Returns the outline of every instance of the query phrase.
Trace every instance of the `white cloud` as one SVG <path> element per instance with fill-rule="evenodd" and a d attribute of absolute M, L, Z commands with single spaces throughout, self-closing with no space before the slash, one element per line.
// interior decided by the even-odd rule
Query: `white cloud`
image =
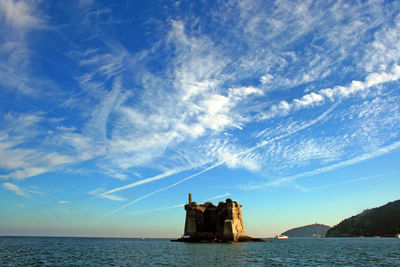
<path fill-rule="evenodd" d="M 219 81 L 218 77 L 226 63 L 220 55 L 217 49 L 209 39 L 204 36 L 197 38 L 189 36 L 185 33 L 185 27 L 183 21 L 172 21 L 171 30 L 169 33 L 168 40 L 169 44 L 174 46 L 177 56 L 172 63 L 174 67 L 174 87 L 178 89 L 183 101 L 188 100 L 218 86 Z"/>
<path fill-rule="evenodd" d="M 169 64 L 172 68 L 167 73 L 172 76 L 172 89 L 164 90 L 162 77 L 155 77 L 145 71 L 140 76 L 143 93 L 140 97 L 140 104 L 130 106 L 130 101 L 134 100 L 123 88 L 121 81 L 110 93 L 105 93 L 103 89 L 93 88 L 96 92 L 100 90 L 99 98 L 100 102 L 93 111 L 91 119 L 86 125 L 83 134 L 72 134 L 64 133 L 61 138 L 65 144 L 69 144 L 77 150 L 80 158 L 86 159 L 100 156 L 104 156 L 109 160 L 104 170 L 115 170 L 106 174 L 119 178 L 126 178 L 124 173 L 115 173 L 116 168 L 126 170 L 139 166 L 155 166 L 154 162 L 161 158 L 168 151 L 185 142 L 191 142 L 208 134 L 218 134 L 227 129 L 238 128 L 247 119 L 242 115 L 243 107 L 249 98 L 263 95 L 263 90 L 252 86 L 236 87 L 225 89 L 216 87 L 226 78 L 219 74 L 226 64 L 217 47 L 207 37 L 199 36 L 193 37 L 186 33 L 182 22 L 173 20 L 167 43 L 176 50 L 177 57 L 173 58 Z M 88 53 L 88 59 L 81 62 L 85 66 L 93 70 L 91 75 L 83 77 L 81 84 L 86 89 L 85 81 L 90 81 L 99 73 L 107 79 L 121 75 L 121 69 L 126 67 L 122 62 L 129 62 L 131 57 L 122 47 L 123 52 L 117 52 L 115 57 L 110 56 L 105 58 L 118 61 L 111 63 L 104 61 L 104 57 L 96 51 Z M 122 53 L 124 60 L 119 59 Z M 116 44 L 112 47 L 121 47 Z M 193 165 L 189 163 L 187 168 Z"/>
<path fill-rule="evenodd" d="M 43 115 L 33 114 L 16 114 L 8 113 L 3 117 L 2 124 L 4 128 L 3 133 L 0 138 L 0 168 L 4 168 L 7 173 L 0 175 L 0 178 L 7 179 L 24 179 L 28 177 L 36 176 L 59 168 L 67 164 L 71 164 L 77 161 L 73 156 L 54 152 L 47 152 L 42 148 L 22 148 L 21 145 L 28 143 L 32 140 L 45 136 L 44 132 L 38 124 L 44 121 Z"/>
<path fill-rule="evenodd" d="M 30 67 L 32 51 L 28 39 L 29 34 L 34 30 L 42 29 L 45 25 L 45 19 L 37 12 L 36 2 L 30 1 L 17 1 L 12 0 L 8 1 L 0 1 L 0 30 L 2 33 L 2 37 L 0 40 L 0 84 L 7 93 L 16 91 L 24 95 L 28 95 L 36 98 L 40 95 L 48 94 L 48 91 L 43 90 L 44 88 L 49 89 L 55 89 L 53 82 L 38 77 L 33 75 Z"/>
<path fill-rule="evenodd" d="M 127 199 L 116 195 L 108 194 L 104 194 L 105 189 L 102 188 L 98 188 L 88 192 L 88 194 L 93 195 L 97 197 L 103 198 L 115 201 L 127 201 Z"/>
<path fill-rule="evenodd" d="M 2 127 L 6 133 L 10 135 L 26 137 L 26 136 L 30 135 L 31 137 L 37 135 L 40 122 L 43 122 L 45 118 L 41 112 L 33 112 L 26 114 L 8 112 L 2 116 Z"/>
<path fill-rule="evenodd" d="M 10 0 L 8 1 L 0 1 L 0 11 L 5 17 L 8 25 L 9 25 L 13 28 L 21 29 L 22 28 L 26 29 L 27 28 L 31 28 L 40 26 L 42 24 L 42 20 L 35 14 L 35 8 L 25 1 L 18 1 Z"/>
<path fill-rule="evenodd" d="M 280 86 L 279 81 L 287 80 L 286 88 L 325 77 L 329 74 L 332 62 L 328 60 L 332 55 L 324 54 L 322 49 L 317 54 L 310 47 L 306 59 L 294 51 L 286 51 L 270 46 L 263 50 L 258 49 L 272 40 L 277 40 L 284 36 L 293 36 L 282 44 L 282 48 L 320 26 L 318 18 L 328 15 L 306 5 L 297 10 L 284 2 L 276 3 L 276 13 L 269 17 L 277 22 L 266 27 L 273 30 L 269 35 L 256 35 L 265 25 L 265 15 L 255 2 L 252 7 L 242 7 L 239 28 L 247 24 L 251 38 L 244 39 L 251 48 L 248 53 L 242 54 L 234 53 L 240 68 L 236 68 L 231 54 L 207 36 L 189 27 L 184 18 L 180 21 L 172 21 L 165 47 L 174 51 L 174 57 L 165 58 L 169 70 L 158 76 L 143 68 L 137 73 L 137 80 L 144 93 L 134 96 L 140 98 L 140 104 L 131 105 L 132 98 L 128 95 L 113 97 L 113 92 L 106 92 L 101 84 L 96 85 L 93 92 L 100 90 L 98 97 L 100 103 L 92 114 L 92 120 L 86 124 L 84 135 L 69 135 L 71 143 L 79 151 L 81 160 L 106 155 L 107 161 L 104 170 L 108 175 L 125 180 L 128 173 L 138 166 L 162 167 L 157 164 L 161 158 L 182 144 L 193 143 L 200 138 L 210 135 L 216 135 L 231 129 L 243 129 L 244 125 L 253 119 L 246 114 L 250 109 L 245 105 L 248 98 L 264 97 L 264 91 L 254 86 L 239 86 L 233 87 L 225 84 L 245 77 L 242 73 L 266 73 L 259 80 L 265 85 L 274 81 L 274 87 Z M 87 50 L 83 55 L 81 66 L 88 69 L 87 73 L 79 78 L 83 88 L 89 88 L 86 84 L 95 82 L 97 77 L 107 80 L 111 80 L 129 70 L 127 63 L 134 57 L 123 47 L 115 42 L 109 45 L 111 51 L 99 50 Z M 365 90 L 364 83 L 354 81 L 351 85 L 311 92 L 291 101 L 283 100 L 271 108 L 264 118 L 287 115 L 294 111 L 319 105 Z M 352 28 L 340 22 L 334 29 L 338 33 L 343 27 L 347 29 L 339 36 L 344 40 L 364 26 L 356 24 Z M 342 17 L 329 17 L 330 20 L 342 22 L 352 13 L 361 17 L 361 7 L 353 6 L 351 11 L 345 9 Z M 296 77 L 291 71 L 284 75 L 275 68 L 279 66 L 290 66 L 291 63 L 297 71 L 296 66 L 305 65 Z M 295 35 L 283 33 L 279 27 L 274 28 L 279 19 L 281 24 L 296 25 Z M 255 170 L 260 167 L 254 164 L 244 165 L 229 163 L 230 167 L 245 167 Z M 342 42 L 335 42 L 328 52 L 339 51 L 343 48 Z M 181 160 L 195 157 L 186 148 L 181 156 Z M 318 33 L 323 40 L 328 33 L 321 29 Z M 275 59 L 273 68 L 265 58 Z M 193 164 L 182 161 L 179 163 L 189 167 Z M 124 92 L 124 84 L 119 84 L 120 92 Z M 140 55 L 148 55 L 149 51 L 142 51 Z M 250 15 L 258 17 L 252 21 Z M 281 13 L 286 15 L 283 17 L 276 16 Z M 144 56 L 138 61 L 145 62 Z M 124 170 L 118 173 L 117 169 Z"/>
<path fill-rule="evenodd" d="M 336 104 L 329 109 L 317 118 L 309 122 L 282 134 L 278 136 L 272 138 L 268 140 L 265 140 L 256 145 L 245 150 L 241 151 L 237 154 L 232 155 L 201 170 L 167 186 L 163 187 L 151 192 L 125 204 L 121 207 L 114 210 L 106 214 L 106 216 L 117 212 L 123 209 L 140 201 L 160 192 L 170 189 L 184 182 L 194 178 L 204 173 L 223 165 L 232 160 L 236 160 L 240 156 L 248 154 L 256 150 L 276 141 L 287 137 L 298 132 L 306 129 L 314 125 L 324 119 L 336 106 Z M 107 193 L 112 193 L 118 191 L 127 189 L 133 187 L 136 183 L 133 184 L 116 188 L 112 190 L 107 191 Z M 170 176 L 168 175 L 162 175 L 162 179 Z M 150 178 L 149 182 L 153 181 L 153 178 Z M 145 179 L 145 181 L 149 179 Z"/>
<path fill-rule="evenodd" d="M 119 80 L 126 66 L 126 61 L 133 57 L 123 46 L 115 42 L 108 43 L 107 50 L 104 51 L 99 49 L 90 49 L 83 52 L 77 52 L 80 58 L 79 64 L 84 70 L 83 74 L 77 78 L 77 80 L 84 91 L 91 97 L 95 99 L 103 98 L 107 100 L 110 96 L 107 97 L 108 92 L 105 82 L 114 80 L 114 92 L 119 87 L 121 82 Z"/>
<path fill-rule="evenodd" d="M 26 197 L 27 195 L 21 188 L 14 184 L 10 183 L 3 183 L 2 185 L 4 189 L 11 191 L 16 194 L 22 196 Z"/>
<path fill-rule="evenodd" d="M 366 79 L 366 82 L 364 83 L 367 88 L 388 82 L 396 81 L 400 79 L 400 66 L 398 65 L 394 65 L 391 72 L 387 73 L 388 72 L 373 73 L 369 74 Z"/>
<path fill-rule="evenodd" d="M 309 131 L 286 140 L 281 140 L 270 145 L 262 153 L 262 161 L 267 163 L 262 171 L 262 175 L 271 178 L 285 176 L 285 173 L 291 173 L 300 167 L 304 169 L 311 166 L 314 168 L 323 167 L 334 162 L 345 161 L 363 154 L 367 154 L 377 150 L 389 143 L 398 141 L 399 136 L 400 118 L 399 109 L 400 111 L 399 101 L 396 91 L 389 90 L 385 95 L 378 94 L 367 98 L 363 102 L 356 101 L 357 104 L 349 105 L 344 108 L 337 108 L 335 112 L 331 114 L 329 120 L 325 120 L 325 126 L 317 135 Z M 282 127 L 272 128 L 268 128 L 260 133 L 257 137 L 269 138 L 284 131 L 296 127 L 294 122 L 286 122 L 286 118 L 281 123 Z M 325 131 L 327 129 L 335 129 L 334 134 Z M 344 107 L 341 103 L 338 107 Z M 383 133 L 382 129 L 386 129 Z"/>
<path fill-rule="evenodd" d="M 240 185 L 239 188 L 243 190 L 254 190 L 273 186 L 277 186 L 303 178 L 313 176 L 340 168 L 352 165 L 374 158 L 391 152 L 396 150 L 400 148 L 400 140 L 389 145 L 380 148 L 375 151 L 358 156 L 347 160 L 314 170 L 306 172 L 291 176 L 280 178 L 269 182 L 257 184 Z"/>
<path fill-rule="evenodd" d="M 217 140 L 217 141 L 211 143 L 205 148 L 207 155 L 211 158 L 216 158 L 218 162 L 225 162 L 226 166 L 233 169 L 239 168 L 243 168 L 254 172 L 260 170 L 262 166 L 261 159 L 257 153 L 241 153 L 248 149 L 246 148 L 240 148 L 226 141 Z"/>
<path fill-rule="evenodd" d="M 262 154 L 265 162 L 267 162 L 266 167 L 271 171 L 281 172 L 290 169 L 294 167 L 311 165 L 311 163 L 315 163 L 316 161 L 324 163 L 331 162 L 339 159 L 344 153 L 344 146 L 340 137 L 336 139 L 331 137 L 323 138 L 317 138 L 302 136 L 297 139 L 296 138 L 284 140 L 270 145 Z"/>
<path fill-rule="evenodd" d="M 247 87 L 230 88 L 229 90 L 229 92 L 228 94 L 229 98 L 232 98 L 237 101 L 244 100 L 241 98 L 246 97 L 251 95 L 260 96 L 264 95 L 264 92 L 259 88 L 258 88 L 251 86 L 249 86 Z"/>
<path fill-rule="evenodd" d="M 273 80 L 273 75 L 271 74 L 266 74 L 262 76 L 261 75 L 260 82 L 265 85 L 269 83 Z"/>
<path fill-rule="evenodd" d="M 289 103 L 286 101 L 282 101 L 278 104 L 273 105 L 268 112 L 262 115 L 261 119 L 269 119 L 278 116 L 286 116 L 292 111 L 297 111 L 304 108 L 308 108 L 324 104 L 326 100 L 335 101 L 345 99 L 358 93 L 367 91 L 373 87 L 384 83 L 398 81 L 400 78 L 400 66 L 394 65 L 391 72 L 386 72 L 372 73 L 367 76 L 364 82 L 354 80 L 348 86 L 336 86 L 332 88 L 327 88 L 319 90 L 317 93 L 313 92 L 304 95 L 303 97 L 293 100 Z"/>
<path fill-rule="evenodd" d="M 44 167 L 27 167 L 22 169 L 10 172 L 10 173 L 4 175 L 0 175 L 0 178 L 7 179 L 24 179 L 30 177 L 39 175 L 47 172 L 51 170 Z"/>
<path fill-rule="evenodd" d="M 60 131 L 63 131 L 72 132 L 76 131 L 76 127 L 72 126 L 71 127 L 61 126 L 57 126 L 56 129 Z"/>
<path fill-rule="evenodd" d="M 119 78 L 114 80 L 114 81 L 112 90 L 104 96 L 102 100 L 96 107 L 93 111 L 90 121 L 87 124 L 85 129 L 84 129 L 86 136 L 93 138 L 95 142 L 104 142 L 107 138 L 106 139 L 107 131 L 107 123 L 109 119 L 110 114 L 118 107 L 123 100 L 123 96 L 121 93 L 121 82 Z"/>
<path fill-rule="evenodd" d="M 220 40 L 205 30 L 201 20 L 182 16 L 180 21 L 172 20 L 169 28 L 163 27 L 166 40 L 160 39 L 150 48 L 135 54 L 107 36 L 105 28 L 78 32 L 98 44 L 96 49 L 73 50 L 72 60 L 77 59 L 75 79 L 80 88 L 76 94 L 67 96 L 61 108 L 67 108 L 74 111 L 65 121 L 74 121 L 75 125 L 61 121 L 45 131 L 41 126 L 50 124 L 48 112 L 25 114 L 9 113 L 4 116 L 4 139 L 0 139 L 0 166 L 7 171 L 0 177 L 8 179 L 21 179 L 60 169 L 67 165 L 91 159 L 97 164 L 99 172 L 121 180 L 136 177 L 137 167 L 151 168 L 160 174 L 97 194 L 116 201 L 127 200 L 111 193 L 156 181 L 203 166 L 203 169 L 179 181 L 136 200 L 140 200 L 222 165 L 232 168 L 242 168 L 254 172 L 260 172 L 270 157 L 285 157 L 278 169 L 282 171 L 293 166 L 303 166 L 316 159 L 325 163 L 346 153 L 339 140 L 343 135 L 333 138 L 305 138 L 302 142 L 294 138 L 285 143 L 279 141 L 326 120 L 329 112 L 315 120 L 302 123 L 300 119 L 294 123 L 281 123 L 268 119 L 291 115 L 302 109 L 309 109 L 345 100 L 349 97 L 376 91 L 374 87 L 385 87 L 384 83 L 399 81 L 400 73 L 398 62 L 398 25 L 391 27 L 380 14 L 383 8 L 374 9 L 370 2 L 340 5 L 344 3 L 295 4 L 285 1 L 274 2 L 270 13 L 260 6 L 265 2 L 239 2 L 210 12 L 210 21 L 224 30 Z M 24 36 L 18 34 L 2 44 L 0 54 L 6 59 L 0 67 L 0 82 L 7 84 L 4 88 L 16 88 L 26 94 L 38 95 L 40 82 L 33 83 L 29 72 L 30 46 Z M 43 25 L 44 21 L 36 12 L 32 2 L 2 1 L 0 9 L 9 13 L 4 19 L 21 34 Z M 356 124 L 373 138 L 383 131 L 367 126 L 367 122 L 377 122 L 381 116 Z M 85 26 L 100 14 L 108 17 L 112 10 L 105 10 L 85 15 Z M 356 138 L 345 137 L 344 141 L 355 142 L 362 139 L 361 131 L 352 130 Z M 369 42 L 368 31 L 375 28 L 379 30 L 371 44 L 358 46 Z M 278 151 L 273 155 L 266 153 L 270 144 L 275 144 Z M 388 135 L 381 134 L 379 147 L 390 139 Z M 343 77 L 358 77 L 352 82 L 347 82 Z M 154 62 L 160 62 L 160 68 L 154 71 Z M 298 51 L 299 44 L 304 44 L 304 51 Z M 389 129 L 390 122 L 386 121 L 383 129 Z M 341 72 L 337 79 L 329 75 L 337 73 Z M 213 145 L 211 150 L 205 150 L 208 144 Z M 369 15 L 368 8 L 375 11 Z M 253 120 L 262 117 L 262 122 Z"/>
<path fill-rule="evenodd" d="M 48 113 L 23 114 L 8 113 L 7 139 L 0 140 L 0 165 L 8 171 L 2 178 L 20 179 L 62 168 L 66 165 L 91 159 L 99 165 L 98 172 L 120 179 L 132 178 L 138 167 L 151 167 L 162 174 L 131 183 L 132 187 L 166 178 L 177 169 L 175 174 L 207 164 L 225 165 L 230 168 L 244 168 L 251 171 L 260 171 L 267 156 L 254 150 L 278 141 L 301 130 L 305 124 L 297 123 L 275 135 L 270 132 L 255 134 L 257 140 L 251 140 L 248 130 L 270 127 L 269 121 L 256 125 L 254 118 L 274 101 L 275 92 L 279 97 L 264 118 L 292 115 L 295 111 L 340 101 L 388 82 L 398 81 L 399 77 L 398 65 L 390 69 L 396 61 L 396 28 L 381 26 L 382 20 L 373 15 L 370 22 L 363 20 L 368 4 L 348 4 L 347 8 L 334 4 L 309 5 L 305 3 L 293 6 L 288 1 L 277 1 L 269 14 L 259 6 L 260 2 L 229 4 L 224 13 L 216 10 L 210 16 L 221 16 L 220 24 L 230 24 L 226 31 L 227 36 L 239 40 L 233 44 L 225 41 L 219 42 L 214 36 L 202 31 L 201 21 L 197 20 L 195 26 L 183 15 L 180 21 L 172 21 L 167 40 L 161 40 L 152 47 L 135 55 L 118 43 L 105 38 L 105 47 L 100 42 L 97 48 L 74 52 L 79 57 L 75 78 L 82 90 L 66 100 L 71 105 L 60 106 L 80 110 L 68 119 L 78 117 L 75 125 L 59 123 L 45 134 L 40 125 L 49 124 Z M 379 52 L 389 51 L 382 61 L 386 67 L 377 68 L 379 57 L 374 57 L 375 62 L 366 75 L 351 66 L 343 69 L 343 77 L 352 72 L 366 79 L 333 87 L 325 78 L 342 66 L 341 62 L 365 36 L 364 32 L 378 25 L 382 31 L 375 36 L 374 46 Z M 311 138 L 295 144 L 281 143 L 280 152 L 297 164 L 337 157 L 342 151 L 332 149 L 332 144 L 321 146 L 322 140 Z M 13 27 L 30 29 L 44 24 L 31 2 L 2 2 L 3 10 L 13 10 L 6 19 Z M 2 50 L 14 64 L 29 60 L 29 44 L 25 43 L 13 45 L 13 41 L 3 45 Z M 13 76 L 4 72 L 2 77 L 21 82 L 13 86 L 31 93 L 37 92 L 27 76 Z M 160 47 L 168 52 L 157 72 L 151 70 L 149 62 L 157 58 Z M 304 47 L 304 54 L 294 50 L 292 45 L 308 36 L 313 36 Z M 294 98 L 292 92 L 302 90 L 301 85 L 307 86 L 304 95 Z M 213 153 L 209 153 L 203 148 L 214 141 L 215 147 Z M 31 136 L 37 137 L 38 146 L 30 145 Z M 239 140 L 232 138 L 237 132 L 243 132 Z M 24 48 L 25 59 L 15 57 L 19 54 Z M 88 39 L 97 40 L 95 34 L 104 35 L 98 31 Z M 234 24 L 230 23 L 233 17 L 238 21 Z M 259 146 L 245 145 L 259 142 Z M 378 37 L 386 37 L 381 43 Z M 351 25 L 343 22 L 354 21 Z M 26 89 L 21 84 L 30 85 Z M 16 120 L 19 125 L 11 125 Z M 298 151 L 288 149 L 292 146 Z M 231 16 L 238 10 L 237 16 Z"/>
<path fill-rule="evenodd" d="M 126 200 L 128 199 L 124 198 L 114 195 L 101 195 L 100 197 L 111 200 L 116 201 L 128 201 Z"/>
<path fill-rule="evenodd" d="M 394 64 L 398 64 L 400 57 L 400 45 L 398 41 L 400 37 L 400 15 L 397 15 L 394 19 L 393 24 L 389 26 L 387 25 L 384 26 L 374 34 L 374 38 L 373 42 L 368 44 L 366 48 L 366 54 L 363 60 L 359 64 L 361 68 L 365 68 L 367 72 L 373 72 L 384 71 Z"/>

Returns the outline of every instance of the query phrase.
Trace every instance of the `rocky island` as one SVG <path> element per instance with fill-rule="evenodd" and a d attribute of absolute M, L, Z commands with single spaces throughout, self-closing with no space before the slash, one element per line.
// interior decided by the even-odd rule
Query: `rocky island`
<path fill-rule="evenodd" d="M 197 204 L 196 202 L 192 202 L 191 194 L 189 192 L 189 202 L 185 206 L 186 216 L 184 232 L 184 236 L 176 240 L 170 240 L 176 242 L 194 242 L 209 243 L 232 242 L 264 242 L 264 240 L 257 238 L 253 238 L 246 235 L 244 228 L 241 209 L 243 205 L 239 205 L 236 201 L 232 201 L 229 197 L 225 202 L 219 202 L 217 207 L 212 202 L 207 202 L 203 204 Z"/>
<path fill-rule="evenodd" d="M 396 237 L 400 232 L 400 200 L 396 201 L 390 202 L 385 205 L 375 208 L 366 210 L 359 214 L 346 219 L 326 232 L 326 237 L 376 237 L 376 236 L 383 237 Z"/>

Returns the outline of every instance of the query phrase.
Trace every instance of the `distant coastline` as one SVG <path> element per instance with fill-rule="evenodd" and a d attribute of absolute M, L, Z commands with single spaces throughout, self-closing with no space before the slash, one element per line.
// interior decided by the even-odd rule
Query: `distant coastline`
<path fill-rule="evenodd" d="M 0 238 L 83 238 L 102 239 L 140 239 L 144 240 L 149 239 L 163 239 L 168 240 L 174 237 L 111 237 L 91 236 L 50 236 L 42 235 L 44 236 L 38 235 L 2 235 Z"/>
<path fill-rule="evenodd" d="M 359 214 L 346 219 L 327 231 L 327 237 L 397 237 L 400 231 L 400 200 L 396 200 L 379 207 L 371 209 L 368 209 Z"/>
<path fill-rule="evenodd" d="M 330 226 L 316 223 L 314 224 L 308 225 L 300 227 L 293 228 L 289 230 L 282 233 L 281 235 L 284 235 L 290 237 L 288 238 L 311 237 L 325 237 L 327 231 L 331 228 Z"/>

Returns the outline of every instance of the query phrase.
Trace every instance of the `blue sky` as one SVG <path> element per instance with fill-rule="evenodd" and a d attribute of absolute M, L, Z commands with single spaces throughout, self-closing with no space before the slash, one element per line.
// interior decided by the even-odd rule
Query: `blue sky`
<path fill-rule="evenodd" d="M 394 1 L 125 1 L 0 1 L 0 218 L 0 235 L 126 236 L 173 237 L 182 235 L 185 212 L 183 206 L 190 191 L 195 201 L 220 201 L 230 197 L 242 204 L 246 233 L 256 236 L 273 236 L 290 228 L 317 222 L 332 225 L 367 208 L 378 206 L 399 198 L 400 167 L 400 2 Z"/>

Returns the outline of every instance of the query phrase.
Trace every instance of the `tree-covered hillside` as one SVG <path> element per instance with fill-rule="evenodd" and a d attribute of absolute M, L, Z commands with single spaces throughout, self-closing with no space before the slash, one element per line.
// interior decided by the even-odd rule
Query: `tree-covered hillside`
<path fill-rule="evenodd" d="M 357 215 L 344 220 L 340 223 L 327 231 L 327 237 L 352 237 L 363 236 L 370 237 L 375 236 L 392 237 L 399 233 L 400 229 L 400 200 L 390 202 L 385 205 L 375 208 L 366 210 Z"/>

